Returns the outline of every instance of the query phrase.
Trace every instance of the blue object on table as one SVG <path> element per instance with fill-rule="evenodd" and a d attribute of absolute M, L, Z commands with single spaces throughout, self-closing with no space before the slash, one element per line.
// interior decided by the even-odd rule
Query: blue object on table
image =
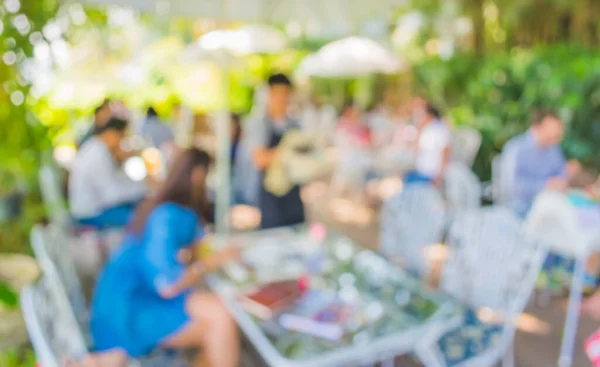
<path fill-rule="evenodd" d="M 405 184 L 422 183 L 432 183 L 433 179 L 427 176 L 423 175 L 416 171 L 412 171 L 410 172 L 409 172 L 404 176 L 404 180 Z"/>
<path fill-rule="evenodd" d="M 568 192 L 567 196 L 571 204 L 577 208 L 589 208 L 598 207 L 599 203 L 591 199 L 584 194 L 583 193 L 575 192 Z"/>

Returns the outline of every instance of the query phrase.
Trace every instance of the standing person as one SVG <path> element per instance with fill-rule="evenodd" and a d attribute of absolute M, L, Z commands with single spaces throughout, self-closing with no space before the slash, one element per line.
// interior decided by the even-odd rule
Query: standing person
<path fill-rule="evenodd" d="M 239 340 L 236 324 L 221 301 L 213 294 L 195 290 L 194 286 L 208 273 L 216 270 L 224 264 L 238 256 L 238 248 L 231 247 L 201 260 L 195 260 L 195 255 L 204 235 L 203 219 L 208 208 L 206 197 L 206 179 L 210 162 L 208 153 L 196 149 L 188 149 L 176 158 L 168 174 L 168 178 L 157 194 L 142 204 L 137 212 L 122 249 L 110 259 L 98 280 L 91 308 L 91 328 L 96 354 L 89 355 L 83 366 L 114 367 L 118 364 L 102 364 L 103 359 L 122 359 L 126 356 L 136 358 L 149 354 L 157 348 L 178 349 L 201 348 L 201 351 L 192 366 L 227 367 L 237 367 L 239 362 Z"/>
<path fill-rule="evenodd" d="M 525 216 L 528 212 L 536 196 L 546 188 L 558 190 L 565 190 L 568 186 L 568 166 L 560 145 L 564 135 L 564 127 L 563 123 L 556 114 L 550 111 L 536 111 L 533 115 L 531 128 L 526 132 L 510 140 L 506 145 L 502 153 L 502 168 L 503 186 L 506 192 L 508 204 L 519 214 Z"/>
<path fill-rule="evenodd" d="M 97 129 L 95 133 L 78 151 L 71 170 L 69 180 L 69 193 L 71 213 L 79 224 L 94 227 L 98 229 L 115 228 L 121 228 L 127 225 L 136 205 L 145 196 L 146 188 L 143 183 L 131 180 L 119 166 L 119 158 L 122 154 L 120 147 L 128 126 L 128 122 L 117 118 L 111 118 L 106 124 Z"/>
<path fill-rule="evenodd" d="M 112 117 L 111 103 L 110 99 L 105 99 L 100 106 L 97 107 L 94 112 L 94 117 L 92 125 L 89 129 L 81 138 L 77 146 L 80 147 L 88 140 L 94 135 L 95 131 L 104 125 Z"/>
<path fill-rule="evenodd" d="M 152 106 L 147 109 L 146 117 L 142 123 L 139 132 L 142 137 L 149 140 L 152 146 L 159 149 L 170 149 L 173 144 L 174 146 L 174 136 L 170 127 L 160 121 L 160 119 L 156 111 Z"/>
<path fill-rule="evenodd" d="M 450 158 L 451 138 L 451 134 L 449 129 L 446 124 L 442 121 L 440 111 L 428 102 L 422 110 L 419 101 L 419 105 L 415 110 L 413 115 L 418 133 L 418 137 L 416 151 L 415 171 L 407 174 L 406 182 L 427 182 L 435 184 L 437 186 L 441 186 L 445 170 Z"/>
<path fill-rule="evenodd" d="M 248 149 L 255 167 L 258 171 L 260 178 L 258 192 L 258 206 L 262 213 L 261 228 L 265 229 L 299 224 L 305 221 L 304 207 L 300 197 L 300 187 L 296 186 L 288 193 L 281 197 L 276 196 L 270 193 L 265 189 L 264 182 L 265 173 L 276 158 L 278 146 L 284 134 L 288 131 L 294 129 L 300 129 L 300 123 L 290 118 L 288 110 L 293 89 L 291 81 L 284 74 L 275 74 L 268 79 L 268 95 L 267 108 L 265 114 L 253 121 L 249 121 L 246 133 Z"/>

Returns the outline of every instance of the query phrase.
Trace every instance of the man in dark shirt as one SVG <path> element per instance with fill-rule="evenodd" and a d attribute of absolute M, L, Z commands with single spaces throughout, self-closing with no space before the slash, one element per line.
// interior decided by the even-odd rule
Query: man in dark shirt
<path fill-rule="evenodd" d="M 277 196 L 267 191 L 264 186 L 264 174 L 274 161 L 277 154 L 277 149 L 284 133 L 292 129 L 299 129 L 299 123 L 291 118 L 288 113 L 292 89 L 292 85 L 289 79 L 283 74 L 277 74 L 270 77 L 268 82 L 269 86 L 267 110 L 265 114 L 247 126 L 248 142 L 251 156 L 255 167 L 260 173 L 260 185 L 258 199 L 258 205 L 262 215 L 261 229 L 265 229 L 299 224 L 305 221 L 304 207 L 300 197 L 300 187 L 296 186 L 288 193 L 282 196 Z"/>

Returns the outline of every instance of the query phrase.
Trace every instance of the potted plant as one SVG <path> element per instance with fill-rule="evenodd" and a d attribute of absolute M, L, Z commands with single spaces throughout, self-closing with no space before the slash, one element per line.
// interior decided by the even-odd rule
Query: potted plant
<path fill-rule="evenodd" d="M 14 172 L 6 171 L 0 171 L 0 222 L 7 222 L 20 216 L 23 202 L 24 195 L 18 177 Z"/>

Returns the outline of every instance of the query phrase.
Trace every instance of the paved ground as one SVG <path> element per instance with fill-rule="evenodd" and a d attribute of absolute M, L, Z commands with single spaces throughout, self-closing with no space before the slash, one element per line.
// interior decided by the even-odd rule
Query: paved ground
<path fill-rule="evenodd" d="M 566 307 L 566 299 L 557 298 L 548 307 L 541 307 L 531 302 L 525 313 L 522 323 L 522 328 L 530 331 L 522 330 L 518 332 L 515 343 L 516 355 L 516 367 L 550 367 L 557 366 L 559 354 Z M 331 211 L 321 205 L 311 206 L 310 215 L 314 219 L 320 220 L 338 229 L 366 247 L 376 248 L 378 241 L 378 223 L 376 218 L 366 226 L 357 225 L 356 223 L 344 224 L 337 221 Z M 572 367 L 591 367 L 591 364 L 583 352 L 583 344 L 586 338 L 599 328 L 600 324 L 586 317 L 582 317 L 577 338 L 576 352 Z M 407 366 L 411 364 L 402 362 L 396 365 L 400 366 Z"/>

